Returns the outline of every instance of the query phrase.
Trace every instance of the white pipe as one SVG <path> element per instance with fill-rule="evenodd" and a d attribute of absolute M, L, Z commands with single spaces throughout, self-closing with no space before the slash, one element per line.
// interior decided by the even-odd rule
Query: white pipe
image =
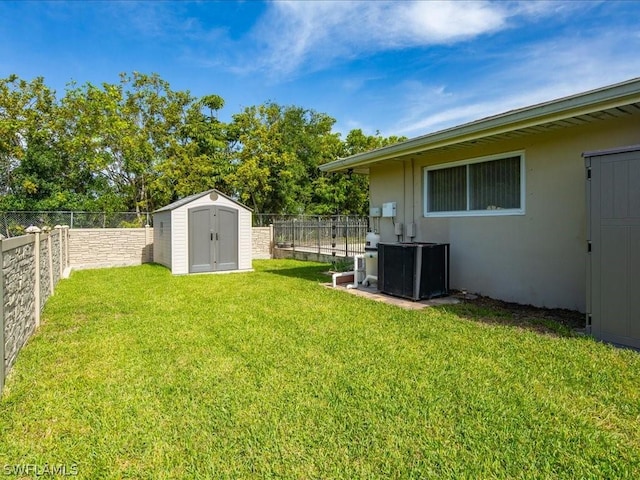
<path fill-rule="evenodd" d="M 371 282 L 372 281 L 376 283 L 377 283 L 377 276 L 371 275 L 367 275 L 363 281 L 362 284 L 366 286 L 369 286 Z"/>
<path fill-rule="evenodd" d="M 358 278 L 360 273 L 364 273 L 364 255 L 358 255 L 354 256 L 354 280 L 353 284 L 347 285 L 347 288 L 357 288 L 359 283 Z M 359 264 L 362 264 L 363 268 L 359 268 Z M 361 262 L 358 261 L 361 260 Z"/>

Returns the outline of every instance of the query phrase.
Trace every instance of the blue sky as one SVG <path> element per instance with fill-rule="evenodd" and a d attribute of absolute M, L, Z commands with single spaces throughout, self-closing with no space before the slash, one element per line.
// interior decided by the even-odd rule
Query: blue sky
<path fill-rule="evenodd" d="M 335 130 L 345 133 L 357 127 L 370 134 L 417 136 L 501 112 L 640 76 L 640 1 L 439 2 L 379 1 L 358 2 L 324 1 L 274 2 L 64 1 L 0 1 L 0 78 L 14 73 L 27 80 L 42 75 L 48 85 L 61 93 L 68 82 L 116 83 L 120 72 L 158 73 L 177 90 L 190 90 L 193 95 L 219 94 L 227 102 L 220 119 L 227 120 L 245 107 L 269 101 L 315 109 L 336 118 Z"/>

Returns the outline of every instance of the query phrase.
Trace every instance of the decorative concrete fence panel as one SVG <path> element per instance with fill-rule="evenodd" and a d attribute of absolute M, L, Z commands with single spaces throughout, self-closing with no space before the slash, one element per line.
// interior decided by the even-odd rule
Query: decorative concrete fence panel
<path fill-rule="evenodd" d="M 0 365 L 0 393 L 3 387 L 6 375 L 14 364 L 20 350 L 40 324 L 40 314 L 47 299 L 54 293 L 55 285 L 64 275 L 69 264 L 68 247 L 68 227 L 57 227 L 51 232 L 32 227 L 28 235 L 6 239 L 0 239 L 0 325 L 0 355 L 3 360 Z"/>
<path fill-rule="evenodd" d="M 265 227 L 252 227 L 252 259 L 269 259 L 273 257 L 273 225 Z"/>
<path fill-rule="evenodd" d="M 70 229 L 69 248 L 70 264 L 74 270 L 81 269 L 139 265 L 153 261 L 153 228 L 119 228 L 97 229 Z"/>

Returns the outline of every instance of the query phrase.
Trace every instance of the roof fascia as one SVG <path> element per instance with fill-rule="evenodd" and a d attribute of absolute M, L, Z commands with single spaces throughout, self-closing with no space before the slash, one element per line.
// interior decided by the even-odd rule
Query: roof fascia
<path fill-rule="evenodd" d="M 418 137 L 396 144 L 333 161 L 318 167 L 323 171 L 331 172 L 362 167 L 375 163 L 468 141 L 476 140 L 490 136 L 526 128 L 618 107 L 640 101 L 640 77 L 616 85 L 508 112 Z"/>

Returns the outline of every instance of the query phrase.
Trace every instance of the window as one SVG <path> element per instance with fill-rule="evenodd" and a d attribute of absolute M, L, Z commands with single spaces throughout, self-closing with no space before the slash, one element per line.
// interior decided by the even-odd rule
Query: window
<path fill-rule="evenodd" d="M 425 216 L 486 215 L 511 215 L 524 213 L 524 153 L 512 153 L 499 156 L 487 157 L 443 166 L 429 167 L 425 168 Z"/>

